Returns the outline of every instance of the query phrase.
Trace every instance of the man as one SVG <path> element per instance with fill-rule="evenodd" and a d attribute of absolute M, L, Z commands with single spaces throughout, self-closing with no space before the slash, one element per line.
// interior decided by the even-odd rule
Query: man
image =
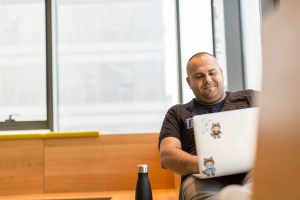
<path fill-rule="evenodd" d="M 200 180 L 190 174 L 199 173 L 193 129 L 190 125 L 189 121 L 195 115 L 252 107 L 256 106 L 254 97 L 257 92 L 253 90 L 246 90 L 235 92 L 224 92 L 224 78 L 222 70 L 214 56 L 205 52 L 201 52 L 192 56 L 189 60 L 186 68 L 187 76 L 186 80 L 195 96 L 189 103 L 172 106 L 168 111 L 163 122 L 159 138 L 159 149 L 162 167 L 181 175 L 181 184 L 179 198 L 181 200 L 207 200 L 224 199 L 226 195 L 232 193 L 226 189 L 221 196 L 219 192 L 226 186 L 234 184 L 242 184 L 245 177 L 246 173 Z M 233 187 L 232 190 L 240 189 L 237 187 Z"/>

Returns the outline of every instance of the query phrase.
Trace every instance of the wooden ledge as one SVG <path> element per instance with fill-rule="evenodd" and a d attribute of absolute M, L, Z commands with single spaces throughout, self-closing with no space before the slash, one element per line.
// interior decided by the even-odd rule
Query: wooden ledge
<path fill-rule="evenodd" d="M 38 139 L 57 138 L 66 138 L 85 137 L 96 137 L 100 135 L 101 133 L 98 131 L 83 131 L 81 132 L 57 132 L 39 133 L 29 133 L 21 134 L 23 133 L 15 134 L 5 134 L 1 135 L 0 133 L 0 140 L 6 140 L 25 139 Z"/>

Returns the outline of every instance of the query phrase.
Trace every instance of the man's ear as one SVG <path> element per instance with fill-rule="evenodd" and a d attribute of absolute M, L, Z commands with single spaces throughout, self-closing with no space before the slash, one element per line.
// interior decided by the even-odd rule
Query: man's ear
<path fill-rule="evenodd" d="M 219 69 L 222 76 L 223 76 L 223 70 L 219 65 Z"/>
<path fill-rule="evenodd" d="M 186 77 L 186 80 L 190 88 L 191 88 L 190 83 L 190 78 L 188 77 Z"/>

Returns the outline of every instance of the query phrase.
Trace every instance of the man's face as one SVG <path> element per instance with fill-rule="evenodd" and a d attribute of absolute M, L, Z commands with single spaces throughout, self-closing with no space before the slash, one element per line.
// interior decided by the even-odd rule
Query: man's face
<path fill-rule="evenodd" d="M 207 104 L 212 104 L 216 103 L 220 101 L 225 97 L 224 84 L 223 72 L 215 58 L 209 55 L 205 54 L 206 55 L 202 55 L 195 57 L 188 63 L 187 68 L 187 73 L 188 77 L 186 79 L 189 85 L 196 97 L 198 101 Z"/>

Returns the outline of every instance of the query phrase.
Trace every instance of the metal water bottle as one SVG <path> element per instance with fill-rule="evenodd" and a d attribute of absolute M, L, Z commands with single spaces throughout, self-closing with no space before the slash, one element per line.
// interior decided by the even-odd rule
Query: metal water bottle
<path fill-rule="evenodd" d="M 137 183 L 136 187 L 135 200 L 152 200 L 152 192 L 150 183 L 148 175 L 148 165 L 146 164 L 141 164 L 137 166 L 138 170 L 138 176 Z"/>

